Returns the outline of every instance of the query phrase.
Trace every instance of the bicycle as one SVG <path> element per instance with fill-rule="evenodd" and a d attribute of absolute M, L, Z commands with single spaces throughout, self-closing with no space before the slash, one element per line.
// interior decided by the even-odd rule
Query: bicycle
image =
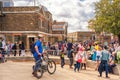
<path fill-rule="evenodd" d="M 49 74 L 54 74 L 56 70 L 56 63 L 48 57 L 48 53 L 45 57 L 45 55 L 41 56 L 41 60 L 40 58 L 35 64 L 34 66 L 33 64 L 33 71 L 36 65 L 37 66 L 36 73 L 36 75 L 33 75 L 37 78 L 40 79 L 43 75 L 44 72 L 48 71 Z"/>

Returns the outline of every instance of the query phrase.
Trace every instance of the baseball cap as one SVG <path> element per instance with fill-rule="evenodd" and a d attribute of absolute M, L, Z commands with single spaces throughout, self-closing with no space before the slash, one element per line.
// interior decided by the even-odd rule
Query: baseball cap
<path fill-rule="evenodd" d="M 38 38 L 43 38 L 44 37 L 41 33 L 40 35 L 39 33 Z"/>

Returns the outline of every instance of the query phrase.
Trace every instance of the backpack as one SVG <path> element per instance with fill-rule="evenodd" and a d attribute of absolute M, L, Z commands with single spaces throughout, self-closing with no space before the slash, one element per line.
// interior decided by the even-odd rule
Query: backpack
<path fill-rule="evenodd" d="M 37 43 L 35 43 L 31 45 L 31 49 L 30 49 L 32 54 L 34 54 L 35 50 L 35 44 Z"/>

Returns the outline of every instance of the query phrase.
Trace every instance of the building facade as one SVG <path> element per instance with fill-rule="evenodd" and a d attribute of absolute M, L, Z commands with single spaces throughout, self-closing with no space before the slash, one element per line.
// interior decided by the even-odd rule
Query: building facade
<path fill-rule="evenodd" d="M 51 40 L 50 38 L 52 34 L 52 14 L 43 6 L 32 6 L 30 7 L 3 7 L 3 14 L 5 14 L 5 16 L 0 17 L 0 35 L 2 38 L 3 36 L 6 41 L 16 42 L 23 41 L 24 41 L 25 45 L 26 45 L 26 49 L 29 49 L 30 43 L 36 39 L 38 35 L 44 35 L 44 39 L 45 41 L 49 41 Z"/>
<path fill-rule="evenodd" d="M 91 31 L 80 31 L 78 32 L 68 33 L 68 36 L 67 37 L 68 41 L 73 42 L 83 41 L 91 39 L 93 39 L 95 35 L 95 32 Z"/>
<path fill-rule="evenodd" d="M 66 22 L 60 22 L 54 21 L 52 27 L 52 34 L 53 40 L 54 42 L 59 41 L 67 41 L 67 33 L 68 23 Z"/>

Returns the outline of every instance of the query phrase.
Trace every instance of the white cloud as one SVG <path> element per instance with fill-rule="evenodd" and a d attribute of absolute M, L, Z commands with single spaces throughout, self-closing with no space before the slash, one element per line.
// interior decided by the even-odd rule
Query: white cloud
<path fill-rule="evenodd" d="M 88 21 L 92 18 L 94 17 L 94 2 L 98 1 L 100 0 L 59 0 L 61 1 L 57 0 L 36 0 L 37 5 L 38 4 L 41 4 L 48 8 L 48 10 L 52 13 L 54 21 L 55 20 L 60 21 L 64 21 L 68 22 L 69 26 L 68 27 L 68 32 L 71 32 L 83 30 L 88 30 L 87 25 L 88 27 Z M 21 4 L 19 3 L 21 2 L 17 2 L 17 5 Z M 29 3 L 32 4 L 34 3 Z"/>

